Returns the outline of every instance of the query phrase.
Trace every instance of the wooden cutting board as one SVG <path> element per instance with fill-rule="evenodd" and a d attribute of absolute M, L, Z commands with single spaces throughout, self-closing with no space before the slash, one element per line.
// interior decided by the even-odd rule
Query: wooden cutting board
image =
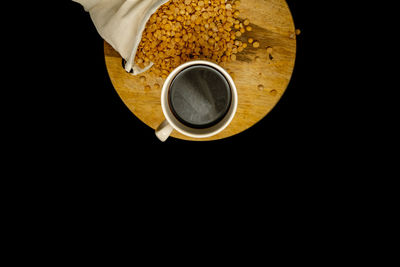
<path fill-rule="evenodd" d="M 234 73 L 233 78 L 238 91 L 238 105 L 237 112 L 231 123 L 224 131 L 210 138 L 198 139 L 188 137 L 174 130 L 171 136 L 180 139 L 201 141 L 222 139 L 239 133 L 254 125 L 268 114 L 277 103 L 285 91 L 291 77 L 294 67 L 296 51 L 295 26 L 289 9 L 285 0 L 241 0 L 239 20 L 248 18 L 253 29 L 251 32 L 245 32 L 238 40 L 246 42 L 249 37 L 260 42 L 260 48 L 253 48 L 251 44 L 242 52 L 237 54 L 237 60 L 220 64 L 224 69 Z M 112 84 L 127 107 L 141 120 L 147 125 L 155 130 L 164 119 L 160 102 L 161 90 L 153 87 L 157 82 L 161 87 L 165 79 L 146 72 L 136 76 L 127 73 L 122 66 L 122 57 L 105 41 L 104 46 L 105 61 Z M 138 76 L 146 76 L 146 82 L 141 82 Z M 272 47 L 272 53 L 267 53 L 267 47 Z M 150 85 L 151 89 L 145 89 L 145 85 Z M 263 89 L 259 89 L 258 85 L 263 85 Z"/>

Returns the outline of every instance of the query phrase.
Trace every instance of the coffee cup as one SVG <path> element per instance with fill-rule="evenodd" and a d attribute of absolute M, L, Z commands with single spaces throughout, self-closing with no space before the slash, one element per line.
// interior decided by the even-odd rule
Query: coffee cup
<path fill-rule="evenodd" d="M 185 63 L 179 66 L 171 72 L 164 82 L 161 92 L 161 103 L 162 109 L 165 119 L 156 130 L 156 136 L 163 142 L 170 136 L 173 130 L 175 130 L 186 136 L 199 139 L 213 136 L 221 132 L 230 124 L 236 113 L 238 100 L 237 90 L 233 80 L 226 70 L 215 63 L 203 60 L 193 60 Z"/>

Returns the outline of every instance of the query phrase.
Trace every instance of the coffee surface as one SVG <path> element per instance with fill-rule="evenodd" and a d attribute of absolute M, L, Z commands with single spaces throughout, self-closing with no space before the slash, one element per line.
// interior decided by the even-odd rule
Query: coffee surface
<path fill-rule="evenodd" d="M 229 109 L 231 101 L 231 92 L 229 84 L 224 76 L 217 70 L 209 66 L 203 65 L 197 65 L 186 68 L 175 77 L 170 86 L 169 95 L 169 104 L 172 111 L 178 120 L 189 127 L 198 128 L 205 128 L 213 126 L 223 119 Z"/>

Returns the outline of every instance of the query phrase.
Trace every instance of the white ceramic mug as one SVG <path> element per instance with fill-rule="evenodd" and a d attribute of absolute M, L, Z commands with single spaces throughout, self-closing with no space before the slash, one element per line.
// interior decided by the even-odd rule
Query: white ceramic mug
<path fill-rule="evenodd" d="M 217 134 L 226 128 L 232 120 L 236 112 L 238 100 L 236 87 L 233 80 L 226 70 L 214 63 L 202 60 L 196 60 L 194 61 L 190 61 L 183 64 L 178 67 L 171 72 L 164 83 L 161 93 L 161 102 L 162 108 L 165 118 L 164 122 L 162 122 L 156 130 L 156 136 L 163 142 L 168 138 L 174 129 L 179 132 L 187 136 L 195 138 L 203 138 L 210 137 Z M 180 122 L 172 112 L 168 103 L 168 94 L 172 82 L 179 73 L 185 69 L 194 65 L 207 65 L 219 71 L 226 79 L 229 84 L 231 92 L 231 104 L 223 119 L 216 124 L 208 128 L 204 128 L 200 129 L 196 128 L 192 128 Z"/>

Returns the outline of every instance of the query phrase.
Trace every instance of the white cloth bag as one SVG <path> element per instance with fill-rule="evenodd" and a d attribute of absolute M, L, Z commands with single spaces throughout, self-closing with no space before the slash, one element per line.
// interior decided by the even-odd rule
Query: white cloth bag
<path fill-rule="evenodd" d="M 127 72 L 131 72 L 135 75 L 143 72 L 149 69 L 154 64 L 152 63 L 143 69 L 141 69 L 134 63 L 135 55 L 143 33 L 146 24 L 150 17 L 158 8 L 170 0 L 72 0 L 83 5 L 84 9 L 89 12 L 91 18 L 100 36 L 106 41 L 126 60 L 125 69 Z"/>

